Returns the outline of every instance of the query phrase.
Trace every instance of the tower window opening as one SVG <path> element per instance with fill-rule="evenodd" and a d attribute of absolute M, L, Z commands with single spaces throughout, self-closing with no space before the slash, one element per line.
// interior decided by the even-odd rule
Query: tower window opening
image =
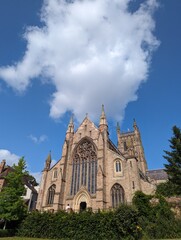
<path fill-rule="evenodd" d="M 123 144 L 124 146 L 124 151 L 127 151 L 127 144 L 125 140 Z"/>

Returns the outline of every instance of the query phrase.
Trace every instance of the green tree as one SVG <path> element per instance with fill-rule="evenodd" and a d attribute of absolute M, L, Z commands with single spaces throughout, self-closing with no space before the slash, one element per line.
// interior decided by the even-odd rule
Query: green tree
<path fill-rule="evenodd" d="M 170 197 L 175 195 L 177 191 L 177 186 L 171 182 L 169 181 L 165 182 L 164 182 L 157 185 L 156 193 L 157 195 L 161 195 L 165 197 Z"/>
<path fill-rule="evenodd" d="M 176 194 L 181 194 L 181 131 L 178 127 L 174 126 L 173 129 L 173 137 L 169 140 L 170 144 L 171 151 L 164 151 L 166 155 L 164 157 L 168 162 L 168 164 L 165 164 L 165 171 L 167 172 L 169 179 L 169 181 L 175 185 L 176 187 Z"/>
<path fill-rule="evenodd" d="M 132 200 L 134 207 L 135 205 L 138 210 L 140 214 L 140 215 L 144 216 L 148 216 L 150 213 L 152 208 L 150 200 L 152 199 L 152 196 L 151 195 L 147 195 L 145 194 L 141 191 L 136 191 Z"/>
<path fill-rule="evenodd" d="M 4 230 L 6 227 L 7 222 L 21 220 L 25 216 L 26 212 L 26 207 L 23 200 L 22 196 L 25 192 L 24 181 L 23 182 L 24 176 L 28 176 L 28 172 L 26 170 L 26 164 L 24 158 L 21 158 L 18 163 L 17 165 L 13 165 L 12 169 L 5 178 L 5 186 L 0 193 L 0 219 L 4 220 Z"/>

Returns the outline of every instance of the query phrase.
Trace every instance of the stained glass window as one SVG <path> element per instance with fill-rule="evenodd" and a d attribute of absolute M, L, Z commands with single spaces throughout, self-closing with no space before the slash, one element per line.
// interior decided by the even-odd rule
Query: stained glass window
<path fill-rule="evenodd" d="M 117 183 L 116 184 L 115 183 L 111 189 L 111 192 L 112 206 L 114 208 L 118 207 L 120 204 L 124 202 L 124 191 L 121 185 Z"/>
<path fill-rule="evenodd" d="M 56 186 L 54 185 L 52 185 L 48 190 L 47 204 L 50 205 L 52 205 L 54 201 L 54 198 Z"/>
<path fill-rule="evenodd" d="M 75 195 L 79 190 L 81 186 L 85 186 L 90 193 L 93 194 L 96 192 L 97 172 L 97 158 L 96 151 L 94 145 L 88 140 L 86 139 L 80 143 L 77 147 L 73 158 L 72 165 L 72 173 L 71 188 L 70 193 L 71 195 Z"/>

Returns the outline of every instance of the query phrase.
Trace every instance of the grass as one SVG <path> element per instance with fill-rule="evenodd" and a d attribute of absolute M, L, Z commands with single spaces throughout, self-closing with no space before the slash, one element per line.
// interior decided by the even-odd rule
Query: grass
<path fill-rule="evenodd" d="M 18 237 L 3 237 L 5 238 L 0 238 L 0 240 L 50 240 L 50 239 L 36 238 L 32 238 Z M 158 239 L 161 240 L 181 240 L 181 238 L 177 239 Z"/>
<path fill-rule="evenodd" d="M 4 238 L 0 238 L 0 240 L 51 240 L 51 239 L 37 238 L 32 238 L 18 237 L 2 237 Z M 181 238 L 177 239 L 156 239 L 159 240 L 181 240 Z"/>
<path fill-rule="evenodd" d="M 0 238 L 2 240 L 51 240 L 49 239 L 35 238 L 30 238 L 20 237 L 3 237 L 5 238 Z"/>

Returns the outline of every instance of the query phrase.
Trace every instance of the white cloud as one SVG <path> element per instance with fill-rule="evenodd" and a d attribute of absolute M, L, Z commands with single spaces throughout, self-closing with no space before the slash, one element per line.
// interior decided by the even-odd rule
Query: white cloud
<path fill-rule="evenodd" d="M 18 164 L 18 162 L 21 157 L 13 153 L 12 153 L 8 150 L 4 149 L 0 149 L 0 162 L 5 159 L 6 161 L 6 165 L 12 166 L 14 164 Z M 31 172 L 30 170 L 30 175 L 33 175 L 36 179 L 37 183 L 40 183 L 41 178 L 42 174 L 41 172 Z"/>
<path fill-rule="evenodd" d="M 38 184 L 40 184 L 41 180 L 42 174 L 41 172 L 30 172 L 30 175 L 34 176 Z"/>
<path fill-rule="evenodd" d="M 17 155 L 13 153 L 12 153 L 8 150 L 4 149 L 0 149 L 0 162 L 5 159 L 6 160 L 6 164 L 10 166 L 14 165 L 12 164 L 17 164 L 20 158 L 21 157 Z"/>
<path fill-rule="evenodd" d="M 39 144 L 47 140 L 49 138 L 45 135 L 44 134 L 39 137 L 37 137 L 31 134 L 31 135 L 28 136 L 34 143 Z"/>
<path fill-rule="evenodd" d="M 52 158 L 51 167 L 53 167 L 57 162 L 57 161 L 53 159 Z"/>
<path fill-rule="evenodd" d="M 141 83 L 147 79 L 152 53 L 158 45 L 158 42 L 153 34 L 155 26 L 152 14 L 157 6 L 156 0 L 149 0 L 142 4 L 137 11 L 131 13 L 128 6 L 133 0 L 75 0 L 70 3 L 60 0 L 45 0 L 42 9 L 41 19 L 44 23 L 44 27 L 29 27 L 24 35 L 27 42 L 27 49 L 22 60 L 14 65 L 0 68 L 0 76 L 9 85 L 18 91 L 22 91 L 26 89 L 32 79 L 39 76 L 50 80 L 55 85 L 56 90 L 52 95 L 50 106 L 50 116 L 54 118 L 59 118 L 67 111 L 73 111 L 76 116 L 80 121 L 87 111 L 91 117 L 96 120 L 100 113 L 101 103 L 105 104 L 107 115 L 117 119 L 121 120 L 123 116 L 125 108 L 129 102 L 137 99 L 137 91 Z"/>

